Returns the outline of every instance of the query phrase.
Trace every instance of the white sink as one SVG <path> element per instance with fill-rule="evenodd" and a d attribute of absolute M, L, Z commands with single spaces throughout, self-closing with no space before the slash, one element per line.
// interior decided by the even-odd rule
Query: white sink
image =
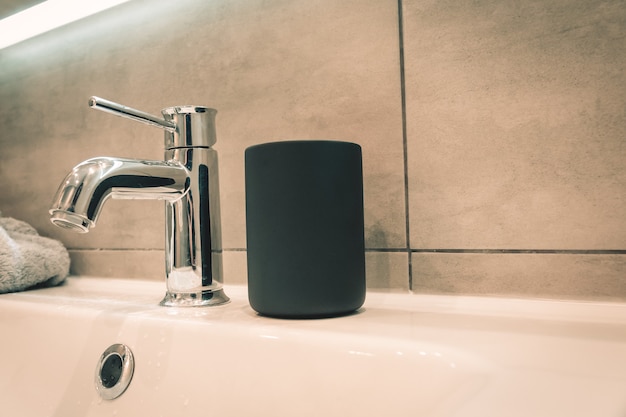
<path fill-rule="evenodd" d="M 156 306 L 165 291 L 165 283 L 74 277 L 61 287 L 0 296 L 0 415 L 9 417 L 164 416 L 290 416 L 425 416 L 626 417 L 626 304 L 570 302 L 398 294 L 369 293 L 363 309 L 351 316 L 319 320 L 282 320 L 259 317 L 247 304 L 246 287 L 226 286 L 226 291 L 233 301 L 225 306 L 204 308 L 172 308 Z M 117 399 L 102 400 L 94 386 L 96 367 L 101 354 L 116 342 L 128 346 L 133 352 L 136 367 L 129 388 Z"/>

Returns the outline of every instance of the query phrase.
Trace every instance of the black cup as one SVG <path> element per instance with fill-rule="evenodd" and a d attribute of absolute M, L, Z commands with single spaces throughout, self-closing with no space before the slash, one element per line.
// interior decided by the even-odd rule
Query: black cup
<path fill-rule="evenodd" d="M 286 318 L 318 318 L 345 315 L 358 309 L 364 303 L 366 286 L 365 273 L 362 159 L 360 146 L 354 143 L 320 140 L 305 140 L 267 143 L 250 147 L 245 152 L 245 170 L 248 282 L 249 301 L 253 309 L 263 315 Z"/>

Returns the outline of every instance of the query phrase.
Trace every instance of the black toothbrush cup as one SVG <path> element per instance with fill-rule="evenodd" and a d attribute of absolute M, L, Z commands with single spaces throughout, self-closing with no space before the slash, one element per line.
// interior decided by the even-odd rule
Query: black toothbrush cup
<path fill-rule="evenodd" d="M 317 318 L 341 316 L 355 311 L 363 305 L 366 291 L 364 233 L 362 157 L 360 146 L 354 143 L 324 140 L 303 140 L 266 143 L 249 147 L 245 152 L 245 172 L 248 286 L 249 300 L 252 308 L 262 315 L 285 318 Z"/>

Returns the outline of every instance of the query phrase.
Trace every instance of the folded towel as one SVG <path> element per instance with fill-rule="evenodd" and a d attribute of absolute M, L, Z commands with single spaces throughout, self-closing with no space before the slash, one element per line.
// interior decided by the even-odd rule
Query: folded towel
<path fill-rule="evenodd" d="M 2 218 L 0 212 L 0 293 L 21 291 L 36 286 L 52 286 L 57 285 L 64 281 L 69 272 L 70 259 L 67 251 L 61 242 L 50 238 L 39 236 L 35 229 L 27 223 L 11 218 Z"/>

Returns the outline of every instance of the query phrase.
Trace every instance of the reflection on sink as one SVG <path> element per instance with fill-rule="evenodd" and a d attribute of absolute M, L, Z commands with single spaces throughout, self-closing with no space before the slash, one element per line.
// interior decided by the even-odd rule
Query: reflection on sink
<path fill-rule="evenodd" d="M 4 338 L 0 350 L 0 400 L 2 415 L 27 417 L 130 416 L 384 416 L 626 416 L 626 305 L 502 299 L 369 293 L 364 308 L 352 316 L 320 320 L 280 320 L 260 317 L 248 306 L 245 287 L 228 286 L 231 304 L 209 308 L 169 308 L 157 306 L 163 283 L 89 278 L 71 278 L 61 287 L 0 296 L 0 331 Z M 95 390 L 94 376 L 101 353 L 116 342 L 131 347 L 136 370 L 128 389 L 115 400 L 103 400 Z"/>

